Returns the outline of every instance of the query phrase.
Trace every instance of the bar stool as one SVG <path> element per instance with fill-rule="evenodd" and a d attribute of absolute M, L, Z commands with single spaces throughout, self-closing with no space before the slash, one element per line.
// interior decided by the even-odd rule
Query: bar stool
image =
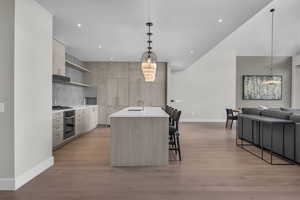
<path fill-rule="evenodd" d="M 175 110 L 174 109 L 174 113 L 172 117 L 173 125 L 170 125 L 169 130 L 169 149 L 170 151 L 174 151 L 176 155 L 177 155 L 178 152 L 178 155 L 180 162 L 182 159 L 180 143 L 179 122 L 181 114 L 181 111 Z"/>

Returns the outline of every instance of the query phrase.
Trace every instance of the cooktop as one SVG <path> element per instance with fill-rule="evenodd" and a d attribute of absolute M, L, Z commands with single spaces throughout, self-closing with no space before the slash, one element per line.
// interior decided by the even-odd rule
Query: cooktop
<path fill-rule="evenodd" d="M 72 107 L 64 106 L 52 106 L 52 110 L 61 110 L 68 109 L 72 109 Z"/>

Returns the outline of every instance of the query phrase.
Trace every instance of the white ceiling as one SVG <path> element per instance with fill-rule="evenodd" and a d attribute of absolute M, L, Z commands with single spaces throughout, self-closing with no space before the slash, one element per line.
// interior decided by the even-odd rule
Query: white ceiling
<path fill-rule="evenodd" d="M 227 52 L 228 51 L 235 51 L 238 56 L 270 56 L 271 50 L 271 17 L 270 8 L 276 8 L 274 22 L 275 27 L 274 32 L 274 56 L 291 56 L 300 54 L 300 11 L 299 13 L 300 4 L 300 0 L 275 0 L 267 6 L 252 18 L 248 21 L 222 42 Z"/>
<path fill-rule="evenodd" d="M 146 50 L 146 33 L 145 23 L 148 18 L 147 10 L 148 0 L 36 0 L 49 11 L 54 14 L 54 37 L 59 40 L 64 42 L 68 48 L 68 52 L 82 60 L 87 61 L 139 61 L 143 51 Z M 217 44 L 270 2 L 272 0 L 151 0 L 151 18 L 154 23 L 153 49 L 158 56 L 159 61 L 167 61 L 172 68 L 186 68 Z M 219 18 L 223 18 L 223 23 L 218 23 Z M 78 23 L 82 24 L 81 28 L 76 27 Z M 101 43 L 102 49 L 98 48 Z"/>

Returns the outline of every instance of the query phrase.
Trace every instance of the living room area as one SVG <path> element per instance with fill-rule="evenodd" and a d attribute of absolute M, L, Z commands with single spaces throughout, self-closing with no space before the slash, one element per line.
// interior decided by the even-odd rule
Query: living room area
<path fill-rule="evenodd" d="M 283 46 L 287 47 L 278 40 L 283 34 L 279 28 L 282 22 L 282 14 L 274 7 L 269 10 L 270 18 L 270 39 L 268 52 L 270 56 L 236 56 L 236 109 L 227 109 L 227 121 L 237 121 L 236 126 L 236 145 L 241 148 L 269 164 L 274 165 L 293 165 L 300 162 L 299 124 L 300 120 L 300 101 L 299 96 L 300 82 L 300 55 L 288 56 L 283 56 Z"/>
<path fill-rule="evenodd" d="M 242 110 L 237 116 L 233 116 L 234 120 L 237 120 L 236 137 L 236 145 L 247 151 L 267 163 L 273 165 L 293 165 L 300 162 L 299 124 L 300 118 L 299 100 L 297 96 L 299 92 L 299 56 L 287 57 L 269 57 L 237 57 L 237 88 L 236 97 L 237 107 Z M 274 162 L 274 154 L 276 160 Z M 280 156 L 280 161 L 277 160 Z"/>

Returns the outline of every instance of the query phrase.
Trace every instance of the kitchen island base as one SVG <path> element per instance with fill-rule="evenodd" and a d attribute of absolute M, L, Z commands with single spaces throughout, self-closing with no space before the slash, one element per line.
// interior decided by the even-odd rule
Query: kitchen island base
<path fill-rule="evenodd" d="M 129 117 L 123 116 L 111 117 L 111 128 L 112 132 L 111 143 L 111 166 L 117 167 L 128 166 L 134 167 L 135 166 L 160 166 L 168 164 L 168 119 L 168 115 L 164 114 L 160 117 L 156 116 L 150 116 L 142 117 L 144 116 Z M 164 112 L 163 110 L 160 111 Z"/>

